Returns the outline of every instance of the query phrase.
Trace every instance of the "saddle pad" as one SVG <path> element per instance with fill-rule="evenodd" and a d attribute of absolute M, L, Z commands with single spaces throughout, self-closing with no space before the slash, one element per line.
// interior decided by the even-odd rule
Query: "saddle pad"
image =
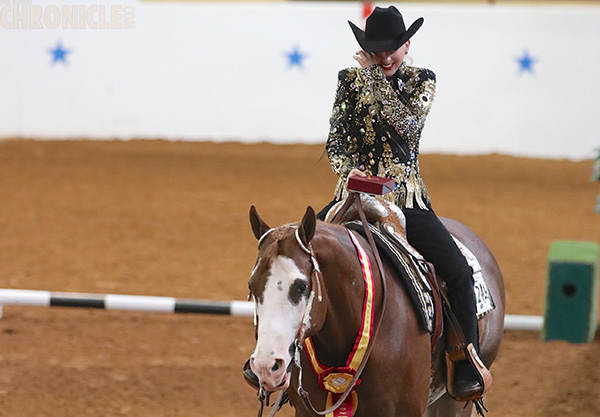
<path fill-rule="evenodd" d="M 399 273 L 396 275 L 404 279 L 400 280 L 405 289 L 417 315 L 418 322 L 421 330 L 432 333 L 434 326 L 434 306 L 432 290 L 423 271 L 416 265 L 419 265 L 418 259 L 423 259 L 418 253 L 409 257 L 395 246 L 399 241 L 409 253 L 415 252 L 414 248 L 407 246 L 403 238 L 393 242 L 374 225 L 368 224 L 376 245 L 381 255 L 385 257 Z M 483 279 L 482 268 L 474 254 L 461 242 L 454 235 L 453 237 L 461 252 L 473 270 L 473 278 L 477 318 L 481 319 L 490 311 L 496 308 L 486 283 Z M 365 236 L 364 229 L 360 221 L 345 223 L 348 228 Z"/>
<path fill-rule="evenodd" d="M 432 333 L 434 325 L 434 306 L 432 294 L 426 278 L 420 270 L 415 266 L 415 262 L 396 248 L 394 244 L 374 226 L 369 224 L 373 239 L 381 256 L 386 258 L 392 265 L 395 270 L 399 272 L 397 276 L 401 284 L 405 289 L 417 316 L 420 331 Z M 365 233 L 362 223 L 359 221 L 352 221 L 344 225 L 350 229 L 359 233 L 364 237 Z"/>

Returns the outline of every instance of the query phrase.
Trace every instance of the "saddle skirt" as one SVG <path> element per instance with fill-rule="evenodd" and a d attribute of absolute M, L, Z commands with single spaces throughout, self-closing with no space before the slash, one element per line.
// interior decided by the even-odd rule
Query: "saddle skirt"
<path fill-rule="evenodd" d="M 433 335 L 436 328 L 436 318 L 434 290 L 430 284 L 427 276 L 429 272 L 426 260 L 417 250 L 410 245 L 406 237 L 405 226 L 405 219 L 401 209 L 390 202 L 377 197 L 361 193 L 361 203 L 368 221 L 370 230 L 380 254 L 386 258 L 398 272 L 396 276 L 404 278 L 401 282 L 407 292 L 416 313 L 421 330 Z M 461 252 L 473 270 L 473 288 L 475 295 L 477 310 L 477 318 L 480 319 L 495 308 L 490 292 L 484 280 L 481 265 L 471 250 L 455 236 L 453 237 Z M 354 204 L 344 214 L 341 221 L 348 228 L 355 231 L 364 236 L 364 229 Z M 340 202 L 332 207 L 326 217 L 326 221 L 331 221 L 344 202 Z"/>

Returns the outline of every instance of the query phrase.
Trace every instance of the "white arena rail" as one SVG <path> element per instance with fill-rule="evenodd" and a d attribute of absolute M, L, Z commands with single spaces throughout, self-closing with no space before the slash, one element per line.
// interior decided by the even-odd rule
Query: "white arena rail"
<path fill-rule="evenodd" d="M 30 290 L 9 289 L 0 289 L 0 305 L 13 305 L 47 307 L 69 307 L 135 311 L 171 313 L 218 314 L 224 315 L 253 316 L 253 303 L 238 301 L 223 302 L 208 300 L 178 299 L 170 297 L 105 294 L 55 292 Z"/>
<path fill-rule="evenodd" d="M 74 293 L 13 289 L 0 289 L 0 306 L 7 305 L 12 305 L 46 307 L 66 307 L 151 312 L 172 313 L 205 314 L 229 315 L 236 316 L 253 316 L 254 312 L 253 303 L 244 301 L 231 301 L 225 302 L 219 301 L 192 299 L 179 299 L 170 297 L 85 293 Z M 505 330 L 516 330 L 541 331 L 543 324 L 543 317 L 539 316 L 511 315 L 505 315 Z"/>

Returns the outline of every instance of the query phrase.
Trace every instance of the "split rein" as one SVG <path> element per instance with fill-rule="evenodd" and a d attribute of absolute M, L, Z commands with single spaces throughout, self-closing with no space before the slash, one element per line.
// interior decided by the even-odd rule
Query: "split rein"
<path fill-rule="evenodd" d="M 295 232 L 296 239 L 301 249 L 310 256 L 313 268 L 311 274 L 311 290 L 297 336 L 294 342 L 293 364 L 298 368 L 297 392 L 307 408 L 317 415 L 324 416 L 339 408 L 354 389 L 367 363 L 373 348 L 375 340 L 382 322 L 386 305 L 386 280 L 382 262 L 368 225 L 359 194 L 352 193 L 334 217 L 331 223 L 338 224 L 343 216 L 354 202 L 357 207 L 359 216 L 365 230 L 366 237 L 375 258 L 380 275 L 382 286 L 382 297 L 381 310 L 370 341 L 356 372 L 337 402 L 327 409 L 319 411 L 314 407 L 309 394 L 302 386 L 303 369 L 301 363 L 301 355 L 303 348 L 303 343 L 306 337 L 307 324 L 311 313 L 315 298 L 322 303 L 322 273 L 310 242 L 306 246 L 301 239 L 297 228 Z M 258 398 L 261 404 L 258 413 L 258 417 L 262 416 L 264 406 L 267 405 L 271 392 L 265 392 L 264 387 L 259 387 Z M 273 417 L 282 405 L 282 401 L 285 391 L 281 391 L 272 407 L 269 417 Z M 262 241 L 273 229 L 264 234 L 258 242 L 259 247 Z"/>

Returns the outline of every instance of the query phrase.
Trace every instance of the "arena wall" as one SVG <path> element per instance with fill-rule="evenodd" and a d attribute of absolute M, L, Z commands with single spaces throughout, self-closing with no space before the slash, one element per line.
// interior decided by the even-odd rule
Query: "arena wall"
<path fill-rule="evenodd" d="M 320 143 L 326 140 L 338 69 L 355 65 L 351 55 L 358 49 L 346 20 L 361 24 L 365 8 L 359 2 L 266 2 L 262 3 L 106 1 L 65 1 L 5 0 L 0 3 L 0 54 L 3 58 L 0 103 L 0 137 L 122 139 L 140 138 L 285 143 Z M 411 55 L 414 65 L 432 68 L 438 77 L 436 100 L 423 135 L 422 152 L 479 154 L 495 152 L 525 156 L 580 159 L 593 157 L 598 146 L 600 86 L 594 74 L 600 63 L 600 6 L 447 5 L 400 3 L 408 25 L 421 15 L 426 22 L 412 40 Z"/>

